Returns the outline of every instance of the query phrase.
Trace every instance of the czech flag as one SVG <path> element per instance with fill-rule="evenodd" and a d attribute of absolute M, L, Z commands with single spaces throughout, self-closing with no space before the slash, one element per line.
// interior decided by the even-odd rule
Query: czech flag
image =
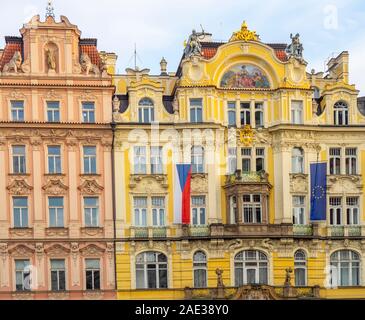
<path fill-rule="evenodd" d="M 191 182 L 192 168 L 191 164 L 177 164 L 175 168 L 174 177 L 174 224 L 190 224 L 190 206 L 191 186 Z"/>

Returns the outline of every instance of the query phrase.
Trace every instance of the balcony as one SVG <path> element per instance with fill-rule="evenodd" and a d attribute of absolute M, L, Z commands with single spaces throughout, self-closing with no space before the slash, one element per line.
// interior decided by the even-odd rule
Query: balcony
<path fill-rule="evenodd" d="M 313 234 L 313 230 L 312 225 L 293 225 L 293 234 L 299 236 L 312 236 Z"/>
<path fill-rule="evenodd" d="M 167 227 L 131 227 L 131 238 L 141 239 L 156 238 L 165 238 L 168 236 Z"/>
<path fill-rule="evenodd" d="M 358 237 L 362 236 L 362 227 L 359 225 L 347 225 L 345 226 L 328 226 L 327 229 L 327 235 L 331 237 Z"/>
<path fill-rule="evenodd" d="M 226 185 L 229 185 L 237 183 L 268 183 L 268 175 L 265 171 L 253 172 L 242 172 L 241 170 L 237 170 L 235 174 L 227 175 L 226 176 Z"/>

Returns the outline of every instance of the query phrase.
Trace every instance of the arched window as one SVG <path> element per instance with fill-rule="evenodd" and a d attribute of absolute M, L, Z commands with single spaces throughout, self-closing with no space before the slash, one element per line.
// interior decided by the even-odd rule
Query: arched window
<path fill-rule="evenodd" d="M 359 254 L 353 251 L 349 250 L 340 250 L 333 253 L 330 258 L 331 272 L 331 286 L 360 286 L 360 258 Z"/>
<path fill-rule="evenodd" d="M 268 261 L 267 257 L 263 252 L 254 250 L 248 250 L 240 252 L 236 255 L 234 260 L 235 274 L 235 286 L 240 286 L 248 284 L 268 284 Z"/>
<path fill-rule="evenodd" d="M 340 102 L 335 103 L 334 108 L 334 124 L 337 125 L 348 125 L 348 107 L 346 103 L 340 101 Z"/>
<path fill-rule="evenodd" d="M 156 252 L 145 252 L 140 254 L 136 258 L 136 285 L 137 289 L 160 288 L 167 288 L 168 284 L 167 269 L 167 258 L 164 254 Z"/>
<path fill-rule="evenodd" d="M 138 111 L 139 119 L 139 123 L 150 123 L 154 121 L 154 105 L 152 100 L 148 98 L 144 98 L 140 100 L 139 105 Z"/>
<path fill-rule="evenodd" d="M 304 173 L 304 152 L 302 148 L 295 147 L 292 151 L 292 173 Z"/>
<path fill-rule="evenodd" d="M 203 288 L 207 287 L 207 260 L 206 255 L 205 253 L 201 251 L 197 251 L 194 255 L 193 260 L 194 280 L 194 287 L 197 288 Z"/>
<path fill-rule="evenodd" d="M 307 280 L 306 282 L 307 276 L 307 268 L 306 255 L 304 251 L 302 250 L 297 250 L 294 255 L 294 268 L 295 282 L 295 286 L 306 286 L 307 284 Z"/>
<path fill-rule="evenodd" d="M 204 148 L 200 146 L 193 146 L 191 152 L 192 174 L 193 173 L 204 173 Z"/>

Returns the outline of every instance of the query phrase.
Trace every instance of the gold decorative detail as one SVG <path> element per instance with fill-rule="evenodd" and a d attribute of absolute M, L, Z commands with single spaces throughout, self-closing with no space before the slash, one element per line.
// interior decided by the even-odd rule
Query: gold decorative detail
<path fill-rule="evenodd" d="M 254 133 L 250 125 L 246 125 L 242 128 L 244 129 L 239 130 L 240 140 L 241 143 L 245 146 L 251 146 L 253 142 L 254 134 Z"/>
<path fill-rule="evenodd" d="M 241 26 L 241 30 L 233 33 L 233 34 L 229 41 L 258 41 L 260 40 L 258 34 L 257 36 L 256 31 L 252 31 L 248 30 L 247 23 L 244 21 Z"/>

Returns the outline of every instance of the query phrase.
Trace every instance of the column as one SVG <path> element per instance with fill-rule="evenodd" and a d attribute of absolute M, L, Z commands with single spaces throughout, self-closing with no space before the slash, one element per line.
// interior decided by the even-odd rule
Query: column
<path fill-rule="evenodd" d="M 126 189 L 126 185 L 127 181 L 125 179 L 126 169 L 128 165 L 125 163 L 126 159 L 126 154 L 123 145 L 122 141 L 117 140 L 115 144 L 114 154 L 115 164 L 115 172 L 114 174 L 115 184 L 116 218 L 116 228 L 117 232 L 116 237 L 121 239 L 125 234 L 124 228 L 126 227 L 126 203 L 128 195 Z"/>
<path fill-rule="evenodd" d="M 41 238 L 43 235 L 44 229 L 46 226 L 46 217 L 43 211 L 43 204 L 42 197 L 43 193 L 42 186 L 42 178 L 43 174 L 41 166 L 44 161 L 42 158 L 42 154 L 41 149 L 42 145 L 42 141 L 38 139 L 31 140 L 32 160 L 32 164 L 29 168 L 33 178 L 33 215 L 34 219 L 33 223 L 34 227 L 34 236 L 37 238 Z"/>

